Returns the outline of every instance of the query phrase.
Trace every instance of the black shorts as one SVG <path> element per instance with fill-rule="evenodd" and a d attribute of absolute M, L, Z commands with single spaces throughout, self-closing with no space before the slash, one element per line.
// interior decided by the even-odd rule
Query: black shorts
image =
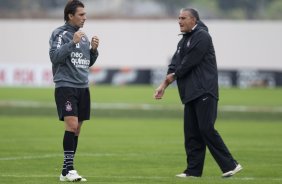
<path fill-rule="evenodd" d="M 56 102 L 58 115 L 60 120 L 63 121 L 65 116 L 74 116 L 78 117 L 79 122 L 90 119 L 90 95 L 89 88 L 82 88 L 62 87 L 58 87 L 60 88 L 55 88 L 55 100 Z"/>

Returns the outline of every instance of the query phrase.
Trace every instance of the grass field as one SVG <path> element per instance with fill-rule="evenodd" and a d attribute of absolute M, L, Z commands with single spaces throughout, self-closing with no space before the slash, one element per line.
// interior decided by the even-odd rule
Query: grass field
<path fill-rule="evenodd" d="M 88 183 L 105 184 L 175 184 L 188 183 L 203 184 L 207 183 L 248 184 L 271 184 L 282 183 L 282 130 L 282 89 L 221 89 L 220 109 L 218 120 L 216 126 L 234 156 L 243 165 L 244 170 L 232 178 L 222 180 L 220 170 L 208 151 L 206 159 L 203 177 L 198 179 L 179 179 L 174 176 L 185 168 L 185 155 L 183 145 L 183 139 L 182 108 L 175 88 L 169 88 L 163 101 L 156 101 L 151 97 L 155 88 L 148 86 L 118 87 L 97 86 L 91 89 L 93 106 L 91 121 L 86 122 L 79 140 L 78 153 L 75 160 L 77 170 L 88 179 Z M 64 126 L 57 119 L 53 97 L 53 89 L 45 88 L 0 88 L 0 183 L 22 184 L 59 183 L 58 178 L 61 168 L 63 156 L 62 151 L 62 138 Z"/>

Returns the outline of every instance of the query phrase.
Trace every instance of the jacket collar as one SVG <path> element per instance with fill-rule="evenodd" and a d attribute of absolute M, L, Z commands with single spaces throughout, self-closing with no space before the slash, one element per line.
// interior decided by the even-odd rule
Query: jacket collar
<path fill-rule="evenodd" d="M 197 30 L 198 26 L 198 24 L 196 24 L 192 29 L 190 32 L 185 32 L 178 34 L 181 35 L 185 37 L 185 36 L 189 36 Z"/>
<path fill-rule="evenodd" d="M 66 22 L 65 24 L 68 30 L 69 29 L 70 31 L 77 32 L 80 28 L 79 27 L 71 25 L 70 23 Z"/>

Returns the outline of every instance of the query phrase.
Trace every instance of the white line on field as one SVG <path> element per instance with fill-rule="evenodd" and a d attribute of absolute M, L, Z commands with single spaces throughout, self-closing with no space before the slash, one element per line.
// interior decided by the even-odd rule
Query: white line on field
<path fill-rule="evenodd" d="M 45 107 L 56 107 L 55 104 L 55 103 L 46 102 L 46 103 L 34 101 L 28 101 L 14 100 L 11 100 L 7 101 L 0 101 L 0 107 L 28 107 L 32 108 Z"/>
<path fill-rule="evenodd" d="M 1 174 L 0 176 L 2 177 L 17 178 L 46 178 L 57 177 L 54 175 L 22 175 L 8 174 Z"/>
<path fill-rule="evenodd" d="M 103 178 L 122 179 L 156 179 L 154 180 L 163 179 L 172 179 L 170 178 L 181 179 L 171 175 L 173 176 L 166 176 L 168 177 L 162 176 L 115 176 L 111 175 L 97 176 L 93 175 L 95 176 L 84 176 L 87 178 Z M 24 174 L 26 175 L 7 174 L 0 174 L 1 177 L 16 178 L 56 178 L 59 176 L 55 175 L 32 175 Z M 236 176 L 234 177 L 228 178 L 226 179 L 222 178 L 224 180 L 237 180 L 241 181 L 254 180 L 258 180 L 277 181 L 282 181 L 282 178 L 274 178 L 276 177 L 268 178 L 269 177 L 265 178 L 259 177 L 260 178 L 250 177 L 240 177 Z M 213 180 L 221 178 L 221 177 L 207 177 L 203 176 L 202 178 L 193 178 L 193 180 L 197 180 L 206 179 Z"/>
<path fill-rule="evenodd" d="M 57 157 L 63 157 L 63 153 L 61 154 L 50 154 L 34 156 L 25 156 L 7 157 L 0 157 L 0 161 L 4 161 L 19 160 L 32 160 L 41 159 Z M 132 157 L 139 156 L 141 155 L 136 153 L 118 154 L 100 153 L 83 153 L 76 155 L 79 157 L 116 157 L 121 156 Z"/>
<path fill-rule="evenodd" d="M 227 105 L 223 106 L 220 106 L 219 109 L 221 111 L 238 112 L 273 112 L 278 113 L 282 112 L 282 107 L 270 107 L 254 106 L 234 106 Z"/>
<path fill-rule="evenodd" d="M 164 105 L 144 104 L 140 104 L 120 103 L 91 103 L 92 109 L 108 109 L 129 110 L 182 110 L 183 106 L 179 104 L 180 105 Z M 226 105 L 222 106 L 219 106 L 219 110 L 225 112 L 271 112 L 278 113 L 282 112 L 282 107 L 278 106 L 277 107 L 255 106 L 239 106 Z M 56 108 L 55 103 L 45 102 L 46 103 L 35 101 L 20 101 L 12 100 L 10 101 L 0 101 L 0 107 L 21 107 L 38 108 L 42 107 L 49 108 Z"/>
<path fill-rule="evenodd" d="M 0 156 L 0 161 L 4 161 L 19 160 L 27 160 L 42 159 L 47 158 L 58 157 L 62 157 L 63 154 L 51 154 L 47 155 L 33 156 L 26 156 L 10 157 L 3 157 L 1 158 Z"/>
<path fill-rule="evenodd" d="M 107 178 L 124 179 L 167 179 L 172 177 L 153 176 L 114 176 L 110 175 L 108 176 L 84 176 L 87 178 Z M 6 174 L 0 174 L 1 177 L 5 177 L 22 178 L 42 178 L 59 177 L 56 175 L 22 175 Z"/>

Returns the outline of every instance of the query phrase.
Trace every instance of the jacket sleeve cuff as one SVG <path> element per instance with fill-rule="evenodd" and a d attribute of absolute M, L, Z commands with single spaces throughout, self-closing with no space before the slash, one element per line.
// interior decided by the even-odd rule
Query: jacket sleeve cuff
<path fill-rule="evenodd" d="M 175 79 L 176 78 L 180 78 L 181 76 L 179 71 L 177 69 L 174 74 Z"/>
<path fill-rule="evenodd" d="M 99 54 L 99 53 L 97 49 L 93 50 L 94 49 L 90 49 L 90 54 L 92 54 L 92 55 L 97 57 Z"/>
<path fill-rule="evenodd" d="M 174 79 L 175 79 L 176 81 L 177 77 L 175 73 L 172 73 Z"/>
<path fill-rule="evenodd" d="M 73 49 L 71 48 L 75 47 L 76 44 L 72 41 L 68 43 L 69 47 L 69 49 Z"/>

